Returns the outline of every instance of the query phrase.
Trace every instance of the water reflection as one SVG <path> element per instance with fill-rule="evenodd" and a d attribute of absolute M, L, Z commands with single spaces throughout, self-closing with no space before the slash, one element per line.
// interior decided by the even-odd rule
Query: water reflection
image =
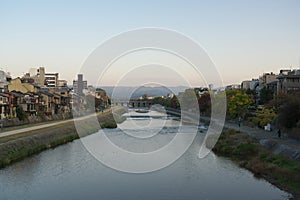
<path fill-rule="evenodd" d="M 288 199 L 289 195 L 263 180 L 259 180 L 253 177 L 251 173 L 238 167 L 230 161 L 211 154 L 204 159 L 200 159 L 196 156 L 201 144 L 201 135 L 199 134 L 190 148 L 182 157 L 170 166 L 161 170 L 155 172 L 143 174 L 133 174 L 123 173 L 106 167 L 92 157 L 83 146 L 80 140 L 46 151 L 17 163 L 0 171 L 0 199 L 102 199 L 117 199 L 134 200 L 147 199 L 151 200 L 156 199 L 251 199 Z M 152 144 L 158 144 L 155 148 L 172 138 L 172 129 L 164 128 L 164 132 L 155 136 Z M 118 128 L 107 132 L 114 140 L 117 144 L 131 144 L 129 137 L 123 137 Z M 94 136 L 89 136 L 84 139 L 92 140 Z M 132 145 L 137 149 L 139 145 L 132 142 Z"/>

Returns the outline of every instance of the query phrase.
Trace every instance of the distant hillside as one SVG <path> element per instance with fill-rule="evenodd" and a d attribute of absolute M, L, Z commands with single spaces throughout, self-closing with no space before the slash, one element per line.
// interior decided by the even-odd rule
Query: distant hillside
<path fill-rule="evenodd" d="M 182 92 L 189 87 L 182 86 L 172 87 L 168 87 L 168 88 L 160 86 L 161 87 L 144 87 L 146 86 L 138 87 L 118 86 L 119 87 L 107 86 L 102 86 L 104 87 L 99 87 L 105 90 L 108 96 L 112 97 L 115 99 L 125 99 L 129 94 L 133 94 L 129 96 L 132 98 L 138 98 L 146 94 L 149 96 L 165 96 L 169 93 L 172 93 L 176 95 L 180 92 Z"/>

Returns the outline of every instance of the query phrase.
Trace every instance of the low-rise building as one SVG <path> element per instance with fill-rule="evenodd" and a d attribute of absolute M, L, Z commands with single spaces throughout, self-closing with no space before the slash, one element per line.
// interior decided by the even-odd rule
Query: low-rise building
<path fill-rule="evenodd" d="M 37 106 L 39 103 L 39 95 L 37 93 L 29 92 L 24 94 L 23 102 L 19 105 L 22 109 L 23 111 L 29 115 L 36 115 L 37 113 Z"/>
<path fill-rule="evenodd" d="M 9 114 L 9 100 L 8 96 L 2 93 L 0 93 L 0 118 L 3 119 L 8 118 Z"/>
<path fill-rule="evenodd" d="M 39 86 L 34 84 L 22 81 L 20 78 L 16 78 L 11 80 L 7 87 L 8 87 L 8 91 L 11 92 L 13 91 L 25 93 L 32 92 L 37 93 L 40 88 Z"/>
<path fill-rule="evenodd" d="M 41 104 L 43 107 L 43 112 L 45 112 L 47 114 L 54 114 L 55 112 L 54 99 L 54 95 L 51 93 L 50 92 L 41 90 L 40 92 L 41 98 L 42 96 L 41 100 Z"/>

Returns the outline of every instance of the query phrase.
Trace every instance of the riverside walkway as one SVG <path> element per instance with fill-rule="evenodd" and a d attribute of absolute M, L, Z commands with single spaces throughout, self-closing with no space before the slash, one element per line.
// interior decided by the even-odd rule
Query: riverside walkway
<path fill-rule="evenodd" d="M 265 131 L 261 129 L 257 128 L 253 128 L 248 126 L 244 126 L 243 123 L 240 128 L 237 123 L 230 122 L 226 122 L 225 124 L 225 128 L 228 128 L 238 130 L 242 133 L 248 134 L 249 135 L 259 140 L 267 139 L 270 140 L 275 141 L 280 144 L 288 145 L 289 146 L 297 149 L 300 150 L 300 140 L 292 139 L 287 137 L 285 133 L 281 134 L 281 138 L 278 138 L 277 130 L 269 131 Z"/>
<path fill-rule="evenodd" d="M 19 134 L 30 131 L 38 130 L 39 129 L 48 128 L 54 126 L 55 126 L 72 122 L 76 121 L 80 121 L 91 117 L 96 115 L 95 114 L 94 112 L 93 114 L 86 116 L 64 120 L 52 122 L 50 121 L 49 123 L 38 125 L 39 124 L 31 126 L 30 127 L 22 128 L 22 125 L 21 127 L 17 127 L 17 129 L 13 130 L 0 132 L 0 138 L 6 137 Z M 111 112 L 111 109 L 107 109 L 103 111 L 104 112 L 99 114 L 101 114 L 108 113 L 106 112 Z M 26 126 L 28 126 L 27 124 Z"/>

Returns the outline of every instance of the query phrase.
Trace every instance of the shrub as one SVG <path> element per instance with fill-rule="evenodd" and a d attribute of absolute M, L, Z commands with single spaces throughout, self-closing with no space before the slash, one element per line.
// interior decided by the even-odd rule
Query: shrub
<path fill-rule="evenodd" d="M 234 151 L 235 154 L 242 156 L 248 156 L 252 155 L 250 156 L 257 154 L 258 150 L 256 145 L 249 143 L 244 143 L 246 144 L 242 144 L 238 146 L 237 147 Z"/>
<path fill-rule="evenodd" d="M 21 121 L 25 119 L 26 115 L 23 109 L 21 109 L 23 108 L 18 106 L 16 109 L 16 113 L 19 120 Z"/>

